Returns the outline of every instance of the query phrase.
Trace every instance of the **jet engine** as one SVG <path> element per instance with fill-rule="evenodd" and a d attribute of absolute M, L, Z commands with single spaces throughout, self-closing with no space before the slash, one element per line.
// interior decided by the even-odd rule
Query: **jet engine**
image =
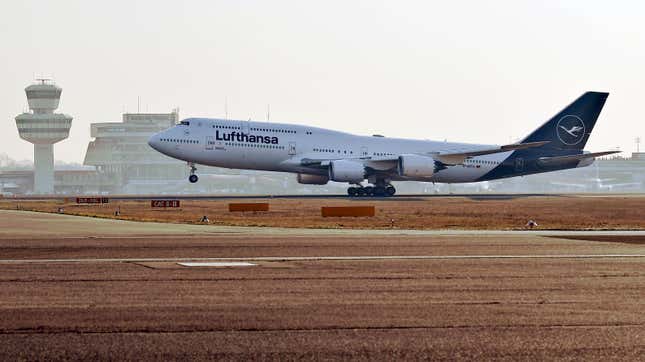
<path fill-rule="evenodd" d="M 398 173 L 400 176 L 413 177 L 431 177 L 435 172 L 435 161 L 432 157 L 415 155 L 400 155 L 398 162 Z"/>
<path fill-rule="evenodd" d="M 356 162 L 345 160 L 338 160 L 330 162 L 329 168 L 329 179 L 339 182 L 343 182 L 358 183 L 362 182 L 365 178 L 365 168 L 363 164 Z"/>
<path fill-rule="evenodd" d="M 297 182 L 301 184 L 323 185 L 327 184 L 329 180 L 329 177 L 325 175 L 299 174 L 301 173 L 297 174 Z"/>

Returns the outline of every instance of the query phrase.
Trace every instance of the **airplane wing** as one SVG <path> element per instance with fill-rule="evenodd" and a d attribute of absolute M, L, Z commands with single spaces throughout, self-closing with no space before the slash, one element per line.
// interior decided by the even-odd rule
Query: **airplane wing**
<path fill-rule="evenodd" d="M 431 155 L 433 158 L 447 165 L 453 165 L 462 164 L 466 159 L 477 156 L 492 154 L 537 147 L 543 146 L 551 141 L 541 141 L 539 142 L 532 142 L 503 145 L 499 147 L 490 149 L 476 150 L 458 153 L 439 153 Z"/>
<path fill-rule="evenodd" d="M 462 164 L 466 159 L 477 156 L 492 154 L 537 147 L 543 146 L 551 141 L 541 141 L 539 142 L 532 142 L 504 145 L 495 148 L 474 150 L 470 151 L 455 153 L 441 153 L 443 152 L 428 153 L 432 158 L 446 165 L 455 165 Z M 378 156 L 374 157 L 370 156 L 366 157 L 344 158 L 338 158 L 345 160 L 354 160 L 367 163 L 390 163 L 394 161 L 398 161 L 398 155 L 396 156 L 392 156 L 382 157 Z M 301 160 L 301 165 L 308 166 L 320 166 L 325 167 L 329 165 L 329 162 L 334 161 L 334 159 L 313 159 L 305 158 Z"/>
<path fill-rule="evenodd" d="M 555 164 L 564 163 L 572 161 L 576 161 L 608 155 L 622 152 L 620 151 L 603 151 L 605 152 L 588 153 L 575 155 L 563 156 L 546 157 L 542 157 L 538 159 L 538 163 L 544 166 Z"/>

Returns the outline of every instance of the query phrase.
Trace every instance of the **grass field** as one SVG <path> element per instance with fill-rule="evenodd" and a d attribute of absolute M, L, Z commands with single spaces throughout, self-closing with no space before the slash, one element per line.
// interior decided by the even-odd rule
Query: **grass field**
<path fill-rule="evenodd" d="M 269 212 L 228 212 L 228 205 L 232 200 L 181 200 L 181 208 L 151 208 L 150 201 L 115 201 L 102 205 L 81 205 L 63 200 L 0 200 L 0 209 L 17 209 L 47 212 L 59 212 L 59 207 L 66 214 L 131 220 L 199 224 L 203 216 L 207 216 L 210 224 L 238 226 L 263 226 L 301 228 L 410 229 L 523 229 L 530 218 L 538 223 L 538 229 L 645 229 L 645 196 L 590 196 L 568 195 L 564 196 L 546 196 L 485 198 L 463 197 L 433 197 L 378 199 L 267 199 L 247 200 L 243 202 L 270 202 Z M 347 217 L 322 218 L 320 211 L 321 206 L 344 206 L 372 205 L 376 206 L 376 216 L 359 218 Z"/>

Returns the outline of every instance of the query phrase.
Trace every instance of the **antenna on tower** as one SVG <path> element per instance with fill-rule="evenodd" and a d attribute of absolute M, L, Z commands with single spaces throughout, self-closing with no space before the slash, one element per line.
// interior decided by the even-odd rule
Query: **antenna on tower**
<path fill-rule="evenodd" d="M 228 111 L 227 100 L 227 96 L 225 96 L 225 119 L 228 120 Z"/>
<path fill-rule="evenodd" d="M 271 120 L 270 119 L 270 104 L 267 104 L 267 121 Z"/>
<path fill-rule="evenodd" d="M 140 96 L 137 96 L 137 113 L 140 113 Z"/>

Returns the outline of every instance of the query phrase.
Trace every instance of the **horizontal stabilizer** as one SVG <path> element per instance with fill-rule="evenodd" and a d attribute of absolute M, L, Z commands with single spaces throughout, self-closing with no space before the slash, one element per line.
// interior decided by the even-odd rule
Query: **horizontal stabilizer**
<path fill-rule="evenodd" d="M 590 153 L 565 156 L 546 157 L 542 157 L 538 159 L 538 163 L 543 166 L 546 166 L 558 164 L 570 162 L 577 161 L 609 155 L 622 152 L 620 151 L 606 151 L 602 152 Z"/>
<path fill-rule="evenodd" d="M 443 154 L 441 153 L 432 155 L 433 158 L 447 165 L 453 165 L 462 164 L 467 159 L 471 157 L 486 155 L 530 148 L 540 147 L 550 142 L 551 141 L 541 141 L 537 142 L 531 142 L 515 144 L 504 145 L 497 148 L 474 151 L 458 153 L 449 153 Z"/>

